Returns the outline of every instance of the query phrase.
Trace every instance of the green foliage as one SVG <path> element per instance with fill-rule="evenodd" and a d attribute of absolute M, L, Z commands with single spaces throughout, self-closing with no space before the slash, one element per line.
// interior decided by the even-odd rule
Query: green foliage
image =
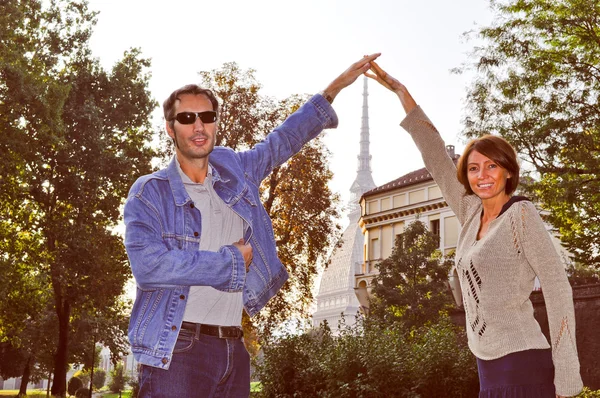
<path fill-rule="evenodd" d="M 98 390 L 105 386 L 106 380 L 106 372 L 104 369 L 100 368 L 96 368 L 94 369 L 93 380 L 93 389 Z"/>
<path fill-rule="evenodd" d="M 117 393 L 125 389 L 125 386 L 128 382 L 130 378 L 126 375 L 123 367 L 122 363 L 118 363 L 110 373 L 111 379 L 108 385 L 110 391 Z"/>
<path fill-rule="evenodd" d="M 397 236 L 395 245 L 391 256 L 378 264 L 379 274 L 373 279 L 372 286 L 373 297 L 370 303 L 370 316 L 385 322 L 402 322 L 406 328 L 417 327 L 437 318 L 440 312 L 450 307 L 452 302 L 447 285 L 448 273 L 452 264 L 452 258 L 443 258 L 437 249 L 439 245 L 439 238 L 426 228 L 425 224 L 418 220 L 408 225 L 404 233 Z"/>
<path fill-rule="evenodd" d="M 439 396 L 468 397 L 476 395 L 479 387 L 475 360 L 466 346 L 464 332 L 450 323 L 446 318 L 441 318 L 438 323 L 409 330 L 398 327 L 392 327 L 371 321 L 343 328 L 335 338 L 326 326 L 300 335 L 287 335 L 264 346 L 264 357 L 257 367 L 258 377 L 261 381 L 262 389 L 257 395 L 267 397 L 356 397 L 360 396 L 377 397 L 420 397 Z"/>
<path fill-rule="evenodd" d="M 106 372 L 104 369 L 95 367 L 94 370 L 93 381 L 92 385 L 93 389 L 98 389 L 102 388 L 105 384 L 106 380 Z M 86 369 L 87 370 L 80 370 L 76 372 L 73 376 L 79 378 L 82 382 L 84 387 L 89 387 L 90 383 L 90 371 Z"/>
<path fill-rule="evenodd" d="M 137 177 L 151 170 L 150 162 L 154 152 L 148 145 L 153 133 L 149 118 L 156 105 L 148 93 L 150 62 L 135 49 L 126 52 L 110 71 L 104 70 L 97 59 L 92 57 L 88 44 L 97 15 L 88 9 L 86 0 L 25 0 L 16 2 L 0 2 L 0 36 L 4 39 L 0 54 L 0 159 L 0 250 L 8 255 L 0 257 L 0 337 L 27 351 L 41 367 L 53 368 L 52 394 L 63 395 L 66 391 L 66 369 L 69 362 L 82 362 L 88 347 L 92 320 L 102 326 L 97 337 L 116 355 L 125 349 L 128 304 L 121 299 L 125 283 L 131 276 L 121 238 L 113 231 L 120 219 L 120 208 L 130 186 Z"/>
<path fill-rule="evenodd" d="M 325 260 L 330 245 L 337 241 L 341 229 L 334 221 L 339 215 L 337 207 L 339 197 L 330 190 L 328 184 L 332 177 L 328 162 L 330 153 L 319 137 L 309 143 L 296 155 L 283 165 L 274 169 L 261 185 L 262 201 L 272 221 L 280 259 L 290 272 L 290 278 L 282 289 L 282 293 L 275 296 L 257 316 L 244 321 L 245 335 L 250 336 L 252 327 L 259 327 L 261 335 L 266 336 L 281 323 L 290 318 L 308 316 L 313 297 L 312 288 L 314 278 L 317 274 L 317 265 Z M 261 85 L 256 79 L 254 69 L 242 70 L 236 63 L 230 62 L 218 69 L 200 72 L 203 86 L 212 89 L 221 101 L 216 144 L 238 150 L 248 149 L 261 140 L 300 106 L 307 99 L 296 95 L 280 101 L 260 94 Z M 171 140 L 164 135 L 162 154 L 164 163 L 169 160 L 172 153 Z"/>
<path fill-rule="evenodd" d="M 67 386 L 67 391 L 69 395 L 75 395 L 78 390 L 84 387 L 84 383 L 83 382 L 80 378 L 74 376 L 68 381 Z"/>
<path fill-rule="evenodd" d="M 0 345 L 0 377 L 7 379 L 21 376 L 28 358 L 25 351 L 16 348 L 8 342 L 2 342 Z"/>
<path fill-rule="evenodd" d="M 550 212 L 547 219 L 559 232 L 563 242 L 579 263 L 600 267 L 600 74 L 600 3 L 596 0 L 507 0 L 492 2 L 496 16 L 494 23 L 477 31 L 477 37 L 483 41 L 471 55 L 475 63 L 469 67 L 478 73 L 468 93 L 468 111 L 465 121 L 465 136 L 472 137 L 490 133 L 501 135 L 514 145 L 534 178 L 528 187 L 529 195 L 539 201 Z"/>
<path fill-rule="evenodd" d="M 567 272 L 571 286 L 600 283 L 600 268 L 595 268 L 591 266 L 587 265 L 577 264 L 571 264 L 567 269 Z"/>
<path fill-rule="evenodd" d="M 586 387 L 584 387 L 583 391 L 578 395 L 575 397 L 580 398 L 600 398 L 600 390 L 593 391 Z"/>
<path fill-rule="evenodd" d="M 76 391 L 75 397 L 78 398 L 88 398 L 89 396 L 89 389 L 85 387 L 83 387 Z"/>
<path fill-rule="evenodd" d="M 133 378 L 129 381 L 129 385 L 130 385 L 132 389 L 131 396 L 134 397 L 138 397 L 140 388 L 139 381 L 137 378 Z"/>
<path fill-rule="evenodd" d="M 76 377 L 82 381 L 84 387 L 85 385 L 86 387 L 90 385 L 90 376 L 89 372 L 81 370 L 78 371 L 73 374 L 73 377 Z"/>
<path fill-rule="evenodd" d="M 116 393 L 103 393 L 102 396 L 104 398 L 135 398 L 138 396 L 132 394 L 131 391 L 122 391 L 124 392 Z"/>

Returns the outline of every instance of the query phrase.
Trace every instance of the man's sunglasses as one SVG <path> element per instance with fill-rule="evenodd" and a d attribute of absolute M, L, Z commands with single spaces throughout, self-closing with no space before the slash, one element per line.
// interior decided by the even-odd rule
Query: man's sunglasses
<path fill-rule="evenodd" d="M 178 121 L 181 124 L 186 125 L 195 123 L 196 119 L 199 117 L 203 124 L 207 124 L 216 122 L 217 115 L 216 111 L 205 111 L 203 112 L 181 112 L 176 115 L 174 119 Z"/>

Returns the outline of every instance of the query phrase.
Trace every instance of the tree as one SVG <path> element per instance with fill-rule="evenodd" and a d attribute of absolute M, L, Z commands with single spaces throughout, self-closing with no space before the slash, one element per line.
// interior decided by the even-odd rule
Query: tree
<path fill-rule="evenodd" d="M 67 387 L 67 391 L 69 395 L 75 395 L 78 390 L 84 387 L 82 380 L 77 377 L 73 376 L 68 382 Z"/>
<path fill-rule="evenodd" d="M 81 380 L 82 383 L 84 388 L 88 388 L 90 384 L 90 374 L 88 370 L 80 370 L 76 372 L 75 372 L 73 376 L 74 377 L 76 377 Z"/>
<path fill-rule="evenodd" d="M 491 2 L 497 17 L 491 26 L 479 29 L 476 33 L 483 43 L 470 54 L 475 63 L 464 68 L 476 70 L 476 77 L 468 92 L 464 135 L 474 137 L 489 133 L 499 134 L 513 144 L 530 169 L 534 178 L 528 190 L 550 212 L 547 219 L 558 231 L 564 244 L 580 263 L 600 267 L 600 71 L 600 5 L 596 0 L 507 0 Z"/>
<path fill-rule="evenodd" d="M 380 272 L 372 281 L 372 298 L 369 313 L 372 317 L 390 323 L 400 322 L 409 330 L 413 327 L 418 327 L 429 321 L 437 321 L 440 311 L 448 308 L 453 303 L 446 284 L 452 261 L 449 257 L 441 258 L 441 253 L 437 249 L 439 245 L 439 237 L 427 229 L 424 223 L 417 220 L 408 225 L 403 233 L 397 236 L 395 246 L 390 257 L 376 265 Z"/>
<path fill-rule="evenodd" d="M 114 369 L 110 371 L 111 380 L 108 386 L 110 390 L 115 393 L 121 392 L 129 381 L 130 377 L 126 375 L 122 363 L 118 363 L 114 368 Z"/>
<path fill-rule="evenodd" d="M 95 368 L 94 371 L 93 380 L 92 385 L 94 389 L 98 390 L 102 388 L 105 384 L 106 380 L 106 372 L 104 369 L 100 368 Z"/>
<path fill-rule="evenodd" d="M 313 298 L 311 289 L 318 264 L 325 259 L 328 248 L 335 242 L 340 230 L 334 219 L 339 216 L 337 206 L 339 197 L 330 191 L 328 184 L 332 177 L 327 161 L 330 154 L 321 139 L 317 138 L 306 145 L 302 151 L 283 165 L 275 169 L 263 182 L 261 186 L 263 204 L 272 220 L 279 256 L 290 274 L 290 278 L 278 295 L 271 300 L 263 311 L 250 321 L 244 313 L 245 335 L 252 335 L 252 327 L 257 326 L 265 337 L 281 322 L 293 316 L 306 316 Z M 235 150 L 245 150 L 254 145 L 280 124 L 307 99 L 296 95 L 280 101 L 260 94 L 261 85 L 257 82 L 252 69 L 244 71 L 234 62 L 226 63 L 219 69 L 200 72 L 203 86 L 211 89 L 220 99 L 221 105 L 218 123 L 217 145 L 227 146 Z M 172 156 L 172 147 L 165 133 L 163 149 L 163 162 Z"/>
<path fill-rule="evenodd" d="M 149 116 L 157 104 L 150 98 L 148 87 L 150 63 L 135 49 L 125 53 L 109 73 L 92 57 L 88 45 L 96 14 L 88 10 L 86 1 L 57 0 L 49 2 L 27 0 L 19 2 L 1 2 L 0 14 L 3 43 L 0 55 L 0 154 L 2 158 L 0 187 L 2 200 L 8 210 L 2 225 L 22 233 L 14 235 L 2 235 L 4 248 L 9 249 L 2 258 L 17 258 L 2 263 L 10 273 L 20 267 L 24 280 L 18 287 L 35 279 L 51 294 L 48 302 L 53 308 L 57 333 L 54 360 L 52 395 L 65 395 L 67 364 L 78 355 L 82 358 L 87 342 L 69 340 L 74 336 L 74 325 L 89 325 L 91 319 L 110 326 L 102 329 L 97 339 L 109 343 L 117 333 L 115 351 L 122 352 L 124 310 L 128 307 L 117 298 L 122 295 L 125 283 L 131 276 L 121 238 L 113 231 L 120 218 L 120 207 L 130 186 L 138 176 L 150 172 L 153 153 L 148 144 L 152 135 Z M 24 248 L 28 239 L 34 241 L 35 258 Z M 32 307 L 22 314 L 24 323 L 33 316 Z M 46 307 L 41 298 L 33 302 L 39 307 Z"/>

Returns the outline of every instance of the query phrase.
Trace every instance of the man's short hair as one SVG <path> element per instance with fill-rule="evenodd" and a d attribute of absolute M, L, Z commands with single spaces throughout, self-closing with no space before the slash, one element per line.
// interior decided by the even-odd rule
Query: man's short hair
<path fill-rule="evenodd" d="M 194 84 L 188 84 L 174 91 L 163 103 L 163 109 L 165 120 L 169 122 L 172 128 L 174 122 L 176 107 L 176 102 L 180 100 L 180 96 L 185 94 L 202 95 L 206 96 L 210 101 L 214 111 L 216 111 L 218 116 L 219 104 L 218 100 L 210 89 L 206 89 Z"/>
<path fill-rule="evenodd" d="M 498 136 L 490 135 L 484 135 L 482 137 L 469 141 L 462 155 L 459 159 L 457 166 L 457 177 L 459 181 L 465 188 L 467 194 L 474 194 L 470 186 L 468 178 L 468 158 L 472 151 L 476 151 L 487 157 L 506 170 L 510 173 L 511 178 L 507 179 L 505 187 L 505 193 L 510 196 L 517 188 L 519 181 L 519 173 L 520 167 L 517 160 L 516 150 L 504 139 Z"/>

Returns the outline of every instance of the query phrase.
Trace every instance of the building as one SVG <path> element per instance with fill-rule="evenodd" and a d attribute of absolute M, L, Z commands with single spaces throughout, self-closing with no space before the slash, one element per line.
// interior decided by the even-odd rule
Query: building
<path fill-rule="evenodd" d="M 354 289 L 355 274 L 359 273 L 364 260 L 363 249 L 363 235 L 358 223 L 361 214 L 360 210 L 359 201 L 364 193 L 375 188 L 370 164 L 371 158 L 369 151 L 368 87 L 366 76 L 364 82 L 360 144 L 360 151 L 358 157 L 357 175 L 350 189 L 351 197 L 347 206 L 349 223 L 329 260 L 328 265 L 323 274 L 316 299 L 317 303 L 317 309 L 313 316 L 313 326 L 317 327 L 326 321 L 331 328 L 335 332 L 343 316 L 347 325 L 355 324 L 355 317 L 359 312 L 359 304 Z"/>
<path fill-rule="evenodd" d="M 390 256 L 394 246 L 396 236 L 404 232 L 405 227 L 417 219 L 427 225 L 431 231 L 440 236 L 440 251 L 445 255 L 450 253 L 456 248 L 460 227 L 458 220 L 443 198 L 439 188 L 425 167 L 400 177 L 388 183 L 364 193 L 360 200 L 361 214 L 359 221 L 360 229 L 363 235 L 363 250 L 364 256 L 360 268 L 355 276 L 354 285 L 358 299 L 363 309 L 368 309 L 368 300 L 369 288 L 371 280 L 378 272 L 376 264 Z M 458 158 L 454 151 L 454 146 L 448 144 L 447 149 L 449 154 L 456 162 Z M 456 300 L 459 292 L 458 287 L 451 283 Z"/>

